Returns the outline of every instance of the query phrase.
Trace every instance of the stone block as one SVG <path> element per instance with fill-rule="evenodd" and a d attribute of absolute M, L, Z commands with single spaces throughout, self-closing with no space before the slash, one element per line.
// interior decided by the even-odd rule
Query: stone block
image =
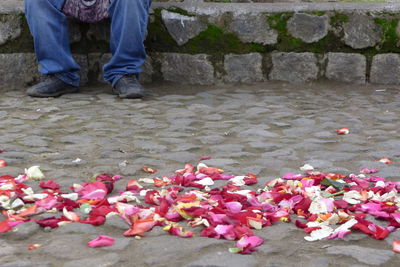
<path fill-rule="evenodd" d="M 21 34 L 22 29 L 21 28 L 21 19 L 19 16 L 13 15 L 8 15 L 6 16 L 2 16 L 0 19 L 0 45 L 2 45 L 6 43 L 19 37 Z"/>
<path fill-rule="evenodd" d="M 180 46 L 186 43 L 191 39 L 195 37 L 207 28 L 206 24 L 201 21 L 198 17 L 192 16 L 187 16 L 166 10 L 162 10 L 161 14 L 163 22 L 171 36 L 177 43 Z"/>
<path fill-rule="evenodd" d="M 356 83 L 360 84 L 365 83 L 366 79 L 366 57 L 360 54 L 348 53 L 328 53 L 328 63 L 326 68 L 326 72 L 325 76 L 330 80 L 352 83 Z"/>
<path fill-rule="evenodd" d="M 100 60 L 103 54 L 101 53 L 95 52 L 97 53 L 89 53 L 88 56 L 88 63 L 89 75 L 89 79 L 92 79 L 94 83 L 94 81 L 99 81 L 101 69 L 100 68 Z"/>
<path fill-rule="evenodd" d="M 267 45 L 277 44 L 278 33 L 275 30 L 270 28 L 269 24 L 267 23 L 267 19 L 264 15 L 244 14 L 237 14 L 233 16 L 231 23 L 228 25 L 228 30 L 236 35 L 242 41 L 246 43 L 257 43 Z"/>
<path fill-rule="evenodd" d="M 246 83 L 259 82 L 263 80 L 262 61 L 262 56 L 257 53 L 253 53 L 249 54 L 239 55 L 232 54 L 226 55 L 224 61 L 224 68 L 227 75 L 223 78 L 227 82 L 234 83 L 238 82 L 242 83 Z"/>
<path fill-rule="evenodd" d="M 209 60 L 209 56 L 204 54 L 190 55 L 191 54 L 164 53 L 161 60 L 161 71 L 164 78 L 167 81 L 189 84 L 209 85 L 215 83 L 214 74 L 214 68 L 212 64 Z"/>
<path fill-rule="evenodd" d="M 142 66 L 142 71 L 139 77 L 139 81 L 143 83 L 148 83 L 152 82 L 152 77 L 154 73 L 153 62 L 153 60 L 149 55 L 146 60 Z"/>
<path fill-rule="evenodd" d="M 300 39 L 306 43 L 310 43 L 317 42 L 322 39 L 327 35 L 329 25 L 327 16 L 319 16 L 301 13 L 295 13 L 292 18 L 288 20 L 287 28 L 289 33 L 294 37 Z"/>
<path fill-rule="evenodd" d="M 13 54 L 0 54 L 0 88 L 5 89 L 19 89 L 24 88 L 28 85 L 40 80 L 40 75 L 37 70 L 37 65 L 36 60 L 34 54 L 30 53 L 15 53 Z"/>
<path fill-rule="evenodd" d="M 295 83 L 302 83 L 318 79 L 319 68 L 317 64 L 317 60 L 316 56 L 312 53 L 280 53 L 272 53 L 272 70 L 269 76 L 271 80 L 277 80 L 290 82 Z"/>
<path fill-rule="evenodd" d="M 0 77 L 0 89 L 20 89 L 36 83 L 40 81 L 43 77 L 38 71 L 38 67 L 36 59 L 34 53 L 16 53 L 12 54 L 0 54 L 0 70 L 2 74 Z M 86 55 L 77 55 L 73 55 L 75 60 L 81 67 L 80 73 L 81 77 L 81 85 L 85 85 L 88 81 L 88 63 Z"/>
<path fill-rule="evenodd" d="M 380 26 L 374 21 L 372 17 L 365 15 L 358 14 L 350 15 L 349 21 L 343 25 L 344 35 L 343 39 L 345 44 L 355 49 L 361 49 L 369 47 L 373 47 L 378 44 L 381 40 L 382 30 Z"/>
<path fill-rule="evenodd" d="M 109 42 L 110 38 L 110 24 L 109 20 L 106 20 L 101 22 L 93 24 L 89 24 L 89 28 L 87 32 L 86 31 L 86 36 L 88 40 L 97 41 L 102 41 Z"/>
<path fill-rule="evenodd" d="M 88 82 L 88 74 L 89 70 L 88 63 L 88 59 L 86 55 L 78 54 L 74 54 L 73 56 L 78 65 L 80 65 L 81 69 L 79 72 L 81 80 L 80 85 L 83 86 L 87 84 Z"/>
<path fill-rule="evenodd" d="M 77 21 L 71 20 L 69 20 L 68 23 L 68 25 L 69 39 L 71 43 L 76 43 L 81 41 L 82 37 L 81 31 L 80 29 L 80 25 Z"/>
<path fill-rule="evenodd" d="M 374 56 L 372 62 L 370 77 L 370 82 L 380 84 L 400 84 L 400 55 L 392 53 L 390 54 L 382 54 Z"/>

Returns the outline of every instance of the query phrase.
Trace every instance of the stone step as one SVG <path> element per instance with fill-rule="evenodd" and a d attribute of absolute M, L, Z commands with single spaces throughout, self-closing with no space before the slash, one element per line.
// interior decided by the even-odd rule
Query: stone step
<path fill-rule="evenodd" d="M 276 80 L 300 83 L 323 79 L 351 83 L 359 83 L 400 84 L 400 25 L 400 3 L 255 3 L 216 3 L 192 0 L 186 0 L 182 2 L 154 2 L 152 6 L 147 38 L 145 42 L 149 56 L 143 68 L 142 82 L 161 80 L 190 84 L 241 83 L 250 83 L 271 80 Z M 21 88 L 38 81 L 41 76 L 37 73 L 32 41 L 23 13 L 23 0 L 2 0 L 0 6 L 0 88 Z M 109 21 L 89 25 L 70 20 L 71 47 L 77 61 L 82 67 L 82 82 L 102 81 L 102 67 L 112 56 L 108 53 Z"/>

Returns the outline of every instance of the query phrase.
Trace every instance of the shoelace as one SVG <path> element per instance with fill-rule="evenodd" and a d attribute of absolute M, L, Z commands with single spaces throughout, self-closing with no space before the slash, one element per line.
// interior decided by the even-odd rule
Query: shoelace
<path fill-rule="evenodd" d="M 46 75 L 44 79 L 44 82 L 49 82 L 54 80 L 55 76 L 53 75 Z"/>
<path fill-rule="evenodd" d="M 127 79 L 126 80 L 130 82 L 134 82 L 136 83 L 138 82 L 136 77 L 135 74 L 128 74 L 130 75 L 126 75 L 123 77 Z"/>

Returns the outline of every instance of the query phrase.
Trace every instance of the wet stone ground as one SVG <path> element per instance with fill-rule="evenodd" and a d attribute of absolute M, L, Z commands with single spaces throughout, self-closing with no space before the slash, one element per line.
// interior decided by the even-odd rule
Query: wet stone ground
<path fill-rule="evenodd" d="M 6 174 L 15 175 L 23 173 L 25 167 L 40 165 L 46 176 L 60 183 L 65 190 L 73 183 L 82 183 L 97 173 L 121 174 L 126 178 L 117 182 L 117 190 L 124 187 L 127 180 L 147 176 L 140 168 L 145 165 L 159 169 L 158 175 L 168 175 L 188 162 L 196 164 L 200 157 L 211 156 L 208 165 L 223 168 L 228 173 L 242 175 L 251 172 L 260 177 L 260 188 L 268 180 L 291 171 L 300 172 L 297 168 L 307 163 L 322 171 L 349 173 L 358 171 L 360 167 L 380 168 L 379 175 L 392 179 L 400 179 L 400 123 L 398 115 L 400 108 L 399 87 L 347 85 L 319 83 L 298 86 L 280 83 L 264 83 L 249 86 L 232 86 L 196 87 L 177 85 L 149 85 L 156 95 L 143 100 L 121 100 L 110 94 L 107 87 L 87 87 L 79 94 L 69 95 L 56 99 L 33 99 L 25 96 L 22 90 L 3 92 L 0 101 L 0 149 L 6 150 L 0 157 L 8 163 L 8 167 L 0 168 L 0 175 Z M 183 239 L 171 236 L 160 229 L 155 229 L 140 240 L 121 236 L 127 227 L 122 221 L 112 218 L 102 227 L 73 223 L 49 232 L 29 223 L 19 227 L 18 231 L 0 236 L 0 266 L 205 266 L 319 266 L 400 266 L 400 257 L 391 251 L 391 241 L 400 239 L 400 232 L 394 233 L 386 240 L 378 241 L 354 232 L 342 240 L 308 242 L 303 239 L 305 234 L 292 224 L 281 223 L 255 232 L 267 241 L 254 254 L 245 256 L 228 253 L 234 242 L 204 238 Z M 106 234 L 116 238 L 116 246 L 94 249 L 85 244 L 99 234 Z M 334 130 L 344 127 L 350 128 L 350 135 L 338 136 Z M 389 157 L 395 162 L 389 166 L 376 161 L 383 157 Z M 27 245 L 37 243 L 43 245 L 38 250 L 28 251 Z"/>

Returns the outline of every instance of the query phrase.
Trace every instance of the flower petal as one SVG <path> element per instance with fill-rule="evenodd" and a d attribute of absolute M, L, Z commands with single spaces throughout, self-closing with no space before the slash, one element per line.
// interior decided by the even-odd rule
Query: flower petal
<path fill-rule="evenodd" d="M 101 235 L 98 236 L 98 237 L 92 240 L 87 243 L 87 246 L 94 248 L 100 247 L 113 246 L 115 242 L 115 239 L 109 236 Z"/>
<path fill-rule="evenodd" d="M 395 240 L 397 241 L 393 241 L 392 245 L 393 247 L 393 251 L 397 253 L 400 253 L 400 240 Z"/>
<path fill-rule="evenodd" d="M 25 170 L 25 174 L 27 175 L 28 179 L 35 180 L 41 180 L 45 179 L 45 177 L 41 170 L 40 171 L 40 166 L 33 166 Z"/>

